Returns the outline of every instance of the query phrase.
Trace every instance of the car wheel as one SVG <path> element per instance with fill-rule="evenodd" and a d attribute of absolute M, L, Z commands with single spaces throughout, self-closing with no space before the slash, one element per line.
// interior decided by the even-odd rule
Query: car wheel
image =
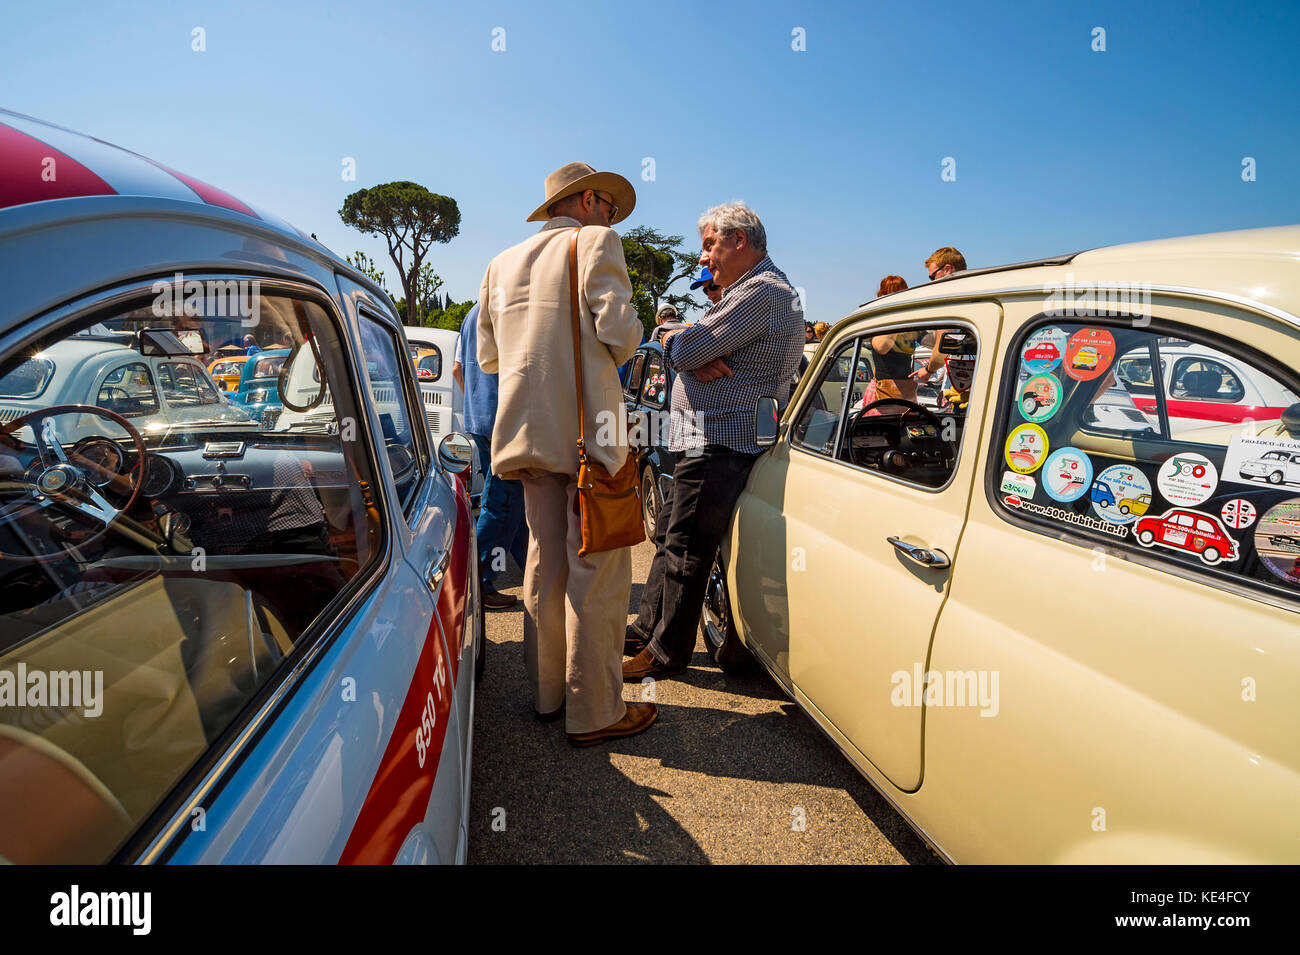
<path fill-rule="evenodd" d="M 651 541 L 655 539 L 657 517 L 662 503 L 657 480 L 652 466 L 648 465 L 643 469 L 641 484 L 641 496 L 643 523 L 647 539 Z"/>
<path fill-rule="evenodd" d="M 1142 530 L 1137 535 L 1139 542 L 1144 545 L 1150 546 L 1154 540 L 1154 534 L 1149 530 Z"/>
<path fill-rule="evenodd" d="M 485 613 L 480 584 L 478 590 L 478 599 L 476 600 L 474 625 L 476 629 L 477 639 L 474 674 L 476 684 L 481 681 L 485 671 L 486 659 L 486 642 Z"/>
<path fill-rule="evenodd" d="M 1026 416 L 1031 416 L 1037 412 L 1038 408 L 1038 401 L 1032 396 L 1025 396 L 1022 401 L 1022 407 Z"/>
<path fill-rule="evenodd" d="M 700 628 L 707 651 L 718 667 L 727 672 L 741 672 L 752 665 L 754 659 L 741 642 L 733 621 L 725 574 L 719 555 L 715 560 L 708 580 L 701 617 Z"/>
<path fill-rule="evenodd" d="M 1275 471 L 1270 473 L 1267 480 L 1271 485 L 1278 485 L 1282 483 L 1283 479 L 1283 475 L 1281 471 Z"/>
<path fill-rule="evenodd" d="M 1121 504 L 1119 508 L 1121 514 L 1125 515 L 1129 515 L 1129 507 L 1125 504 Z"/>
<path fill-rule="evenodd" d="M 1217 548 L 1213 547 L 1208 547 L 1202 552 L 1202 557 L 1204 561 L 1211 564 L 1216 563 L 1219 561 L 1221 555 Z"/>

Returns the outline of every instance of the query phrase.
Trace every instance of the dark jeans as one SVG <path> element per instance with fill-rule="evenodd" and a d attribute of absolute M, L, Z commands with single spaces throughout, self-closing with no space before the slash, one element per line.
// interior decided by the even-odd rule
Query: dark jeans
<path fill-rule="evenodd" d="M 649 650 L 658 661 L 677 668 L 690 662 L 710 570 L 749 473 L 758 455 L 737 452 L 720 445 L 707 445 L 700 456 L 677 455 L 672 484 L 656 519 L 656 554 L 643 589 L 638 616 L 632 628 L 650 641 Z"/>
<path fill-rule="evenodd" d="M 528 540 L 523 487 L 521 482 L 502 478 L 492 472 L 490 437 L 471 433 L 484 467 L 485 478 L 480 500 L 480 510 L 476 530 L 478 541 L 481 580 L 491 587 L 504 565 L 504 553 L 510 553 L 521 569 L 525 566 Z"/>

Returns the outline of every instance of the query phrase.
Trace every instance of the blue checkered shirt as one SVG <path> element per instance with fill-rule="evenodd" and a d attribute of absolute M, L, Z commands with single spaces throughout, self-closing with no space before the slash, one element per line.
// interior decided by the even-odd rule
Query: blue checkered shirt
<path fill-rule="evenodd" d="M 669 450 L 686 451 L 708 445 L 722 445 L 739 452 L 756 453 L 761 450 L 756 443 L 754 417 L 758 397 L 776 397 L 782 409 L 787 402 L 805 340 L 803 308 L 796 291 L 767 255 L 754 267 L 725 289 L 720 301 L 708 308 L 700 320 L 667 339 L 665 350 L 668 362 L 679 374 L 673 386 L 669 432 Z M 723 356 L 734 375 L 703 383 L 689 372 Z"/>

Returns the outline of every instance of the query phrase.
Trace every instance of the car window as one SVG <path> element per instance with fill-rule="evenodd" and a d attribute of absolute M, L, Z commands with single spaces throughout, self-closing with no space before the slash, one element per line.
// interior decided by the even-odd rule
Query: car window
<path fill-rule="evenodd" d="M 382 528 L 370 489 L 378 487 L 367 442 L 340 435 L 339 422 L 359 415 L 340 327 L 321 304 L 262 293 L 262 321 L 297 343 L 316 341 L 329 391 L 338 405 L 310 427 L 285 415 L 271 431 L 235 403 L 203 404 L 205 384 L 188 361 L 158 362 L 155 377 L 146 359 L 115 365 L 105 379 L 60 384 L 57 391 L 95 394 L 99 404 L 47 415 L 54 401 L 0 398 L 0 735 L 0 803 L 21 792 L 26 811 L 20 840 L 11 826 L 0 829 L 0 859 L 11 862 L 92 863 L 106 860 L 150 816 L 192 767 L 286 677 L 306 645 L 330 626 L 380 544 Z M 57 368 L 95 375 L 112 359 L 137 347 L 132 331 L 171 324 L 157 315 L 152 286 L 145 285 L 137 307 L 87 314 L 49 332 L 37 345 L 0 356 L 0 375 L 41 353 Z M 163 367 L 172 392 L 198 404 L 176 409 L 153 396 Z M 225 338 L 228 318 L 188 316 L 185 331 L 202 322 L 209 338 Z M 94 324 L 97 335 L 75 334 Z"/>
<path fill-rule="evenodd" d="M 880 329 L 840 348 L 797 421 L 793 440 L 805 447 L 861 468 L 930 488 L 943 488 L 952 477 L 962 442 L 977 356 L 975 335 L 965 328 L 947 327 Z"/>
<path fill-rule="evenodd" d="M 1291 463 L 1300 453 L 1300 410 L 1293 387 L 1295 370 L 1279 367 L 1266 356 L 1228 353 L 1231 343 L 1208 340 L 1191 328 L 1110 323 L 1054 322 L 1044 318 L 1019 337 L 1008 356 L 1010 387 L 999 396 L 999 429 L 994 440 L 998 461 L 990 486 L 1001 509 L 1033 524 L 1125 548 L 1168 569 L 1208 574 L 1226 581 L 1300 597 L 1300 465 Z M 1052 356 L 1041 358 L 1036 348 L 1050 343 Z"/>
<path fill-rule="evenodd" d="M 39 397 L 55 374 L 55 364 L 47 358 L 36 357 L 23 360 L 12 369 L 0 377 L 0 399 L 5 398 L 27 399 Z"/>
<path fill-rule="evenodd" d="M 635 401 L 639 398 L 640 391 L 643 375 L 646 352 L 637 352 L 633 357 L 628 372 L 624 390 L 627 397 Z"/>
<path fill-rule="evenodd" d="M 661 353 L 651 351 L 646 353 L 643 379 L 640 397 L 641 403 L 652 408 L 661 408 L 665 406 L 668 395 L 668 381 L 666 369 Z"/>
<path fill-rule="evenodd" d="M 114 412 L 126 418 L 131 418 L 155 414 L 159 411 L 158 397 L 148 365 L 142 362 L 119 366 L 106 376 L 98 394 L 96 405 Z"/>
<path fill-rule="evenodd" d="M 435 348 L 433 353 L 420 358 L 416 367 L 418 378 L 422 381 L 435 382 L 440 379 L 442 370 L 441 351 Z"/>
<path fill-rule="evenodd" d="M 365 356 L 370 391 L 380 422 L 383 439 L 393 473 L 399 501 L 403 509 L 410 503 L 425 471 L 423 444 L 418 444 L 410 423 L 412 419 L 399 372 L 399 344 L 393 335 L 381 324 L 363 314 L 360 323 L 362 350 Z"/>

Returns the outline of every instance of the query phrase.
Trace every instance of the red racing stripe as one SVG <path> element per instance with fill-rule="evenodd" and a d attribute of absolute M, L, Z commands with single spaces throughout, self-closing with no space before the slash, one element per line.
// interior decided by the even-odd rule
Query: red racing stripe
<path fill-rule="evenodd" d="M 174 170 L 147 157 L 139 156 L 176 178 L 195 192 L 204 202 L 222 207 L 248 215 L 254 218 L 261 219 L 253 210 L 241 201 L 224 191 Z"/>
<path fill-rule="evenodd" d="M 439 635 L 437 620 L 431 620 L 414 674 L 391 737 L 340 859 L 340 864 L 392 864 L 409 832 L 426 817 L 450 716 L 453 695 L 455 659 L 448 664 Z M 458 494 L 457 523 L 451 563 L 443 585 L 443 595 L 454 589 L 459 607 L 458 627 L 447 626 L 454 614 L 449 607 L 443 619 L 452 653 L 458 655 L 464 626 L 463 595 L 468 579 L 469 510 Z M 443 597 L 439 598 L 439 611 L 443 609 Z"/>
<path fill-rule="evenodd" d="M 0 208 L 48 200 L 78 196 L 115 195 L 115 189 L 84 165 L 40 140 L 0 123 Z M 53 166 L 46 160 L 53 160 Z"/>
<path fill-rule="evenodd" d="M 468 527 L 472 526 L 472 516 L 465 482 L 457 480 L 457 531 L 452 548 L 452 554 L 447 573 L 444 578 L 438 602 L 438 613 L 443 624 L 451 656 L 452 682 L 454 687 L 459 675 L 459 665 L 466 643 L 473 639 L 471 622 L 466 620 L 465 610 L 468 593 L 468 566 L 469 536 Z"/>

